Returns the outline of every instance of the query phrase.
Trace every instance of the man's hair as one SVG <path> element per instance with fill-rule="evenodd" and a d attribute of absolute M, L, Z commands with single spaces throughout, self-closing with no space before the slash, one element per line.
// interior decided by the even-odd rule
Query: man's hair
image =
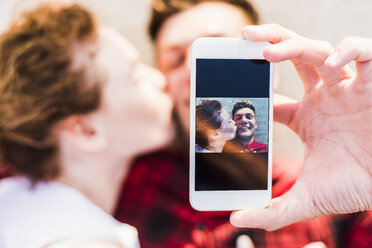
<path fill-rule="evenodd" d="M 247 100 L 241 100 L 243 101 L 239 101 L 235 103 L 232 111 L 232 116 L 234 117 L 236 112 L 240 109 L 244 108 L 248 108 L 252 110 L 254 113 L 255 115 L 255 108 L 251 102 Z"/>
<path fill-rule="evenodd" d="M 70 5 L 54 4 L 44 4 L 33 10 L 24 13 L 12 23 L 9 27 L 0 37 L 0 156 L 15 172 L 26 175 L 34 181 L 51 179 L 57 176 L 60 171 L 58 155 L 58 141 L 54 131 L 57 123 L 72 115 L 85 114 L 97 109 L 100 103 L 101 82 L 88 82 L 86 65 L 78 69 L 73 69 L 74 54 L 73 47 L 77 45 L 83 46 L 95 42 L 97 35 L 97 27 L 92 14 L 77 4 Z"/>
<path fill-rule="evenodd" d="M 253 24 L 259 24 L 259 16 L 257 12 L 251 3 L 247 0 L 152 0 L 152 15 L 150 20 L 149 29 L 149 33 L 153 41 L 155 41 L 160 30 L 165 21 L 172 16 L 182 11 L 187 9 L 200 3 L 207 2 L 221 2 L 225 3 L 230 4 L 241 9 L 248 19 L 252 21 Z"/>
<path fill-rule="evenodd" d="M 208 138 L 208 134 L 210 130 L 216 129 L 220 128 L 223 120 L 221 114 L 222 110 L 222 106 L 220 102 L 216 100 L 202 100 L 196 107 L 196 144 L 204 148 L 205 148 L 209 145 Z"/>

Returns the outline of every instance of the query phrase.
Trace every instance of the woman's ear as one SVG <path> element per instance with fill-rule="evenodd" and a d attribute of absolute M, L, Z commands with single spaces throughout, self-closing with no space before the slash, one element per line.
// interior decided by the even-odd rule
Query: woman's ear
<path fill-rule="evenodd" d="M 107 144 L 107 139 L 103 129 L 88 116 L 71 116 L 63 122 L 62 126 L 61 135 L 61 142 L 67 142 L 76 149 L 83 150 L 89 152 L 94 152 L 99 151 L 106 148 Z"/>
<path fill-rule="evenodd" d="M 210 131 L 209 129 L 208 136 L 212 138 L 216 138 L 220 135 L 219 134 L 215 129 L 211 129 Z"/>

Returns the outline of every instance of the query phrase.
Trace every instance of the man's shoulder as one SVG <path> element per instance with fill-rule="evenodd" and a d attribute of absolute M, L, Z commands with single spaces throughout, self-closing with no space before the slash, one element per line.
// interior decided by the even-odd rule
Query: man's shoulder
<path fill-rule="evenodd" d="M 268 152 L 268 145 L 266 144 L 255 141 L 254 142 L 254 150 L 257 152 Z"/>
<path fill-rule="evenodd" d="M 254 144 L 258 147 L 267 147 L 267 144 L 262 143 L 255 141 L 254 140 Z"/>
<path fill-rule="evenodd" d="M 229 140 L 227 141 L 224 146 L 223 151 L 224 153 L 239 152 L 241 151 L 242 147 L 242 145 L 238 142 L 236 138 L 235 138 L 231 140 Z"/>
<path fill-rule="evenodd" d="M 240 144 L 237 138 L 233 138 L 235 139 L 228 140 L 225 145 L 232 144 Z"/>

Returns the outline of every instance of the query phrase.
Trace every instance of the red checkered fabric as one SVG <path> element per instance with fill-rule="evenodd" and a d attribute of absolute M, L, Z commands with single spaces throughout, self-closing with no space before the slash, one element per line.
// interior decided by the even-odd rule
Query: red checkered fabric
<path fill-rule="evenodd" d="M 139 231 L 140 242 L 142 248 L 158 247 L 201 247 L 208 248 L 213 247 L 234 248 L 238 235 L 247 234 L 253 241 L 256 248 L 264 247 L 269 248 L 298 248 L 315 241 L 323 241 L 328 248 L 337 247 L 342 247 L 338 241 L 345 238 L 339 228 L 344 222 L 344 216 L 335 217 L 325 216 L 309 221 L 294 224 L 276 231 L 271 232 L 255 229 L 239 229 L 232 226 L 229 222 L 230 212 L 200 212 L 193 209 L 189 204 L 188 181 L 189 168 L 187 155 L 180 153 L 168 151 L 163 151 L 138 159 L 134 164 L 132 170 L 126 182 L 118 207 L 116 214 L 117 219 L 135 226 Z M 299 172 L 299 167 L 292 162 L 282 160 L 274 162 L 273 169 L 273 197 L 278 196 L 286 192 L 293 185 Z M 365 246 L 349 246 L 353 247 L 367 247 Z"/>

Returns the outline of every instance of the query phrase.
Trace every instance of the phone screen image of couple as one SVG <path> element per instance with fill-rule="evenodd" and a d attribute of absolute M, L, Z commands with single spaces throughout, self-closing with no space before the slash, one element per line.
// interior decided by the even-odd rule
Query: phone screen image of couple
<path fill-rule="evenodd" d="M 267 190 L 268 181 L 268 152 L 271 145 L 269 141 L 270 105 L 270 63 L 263 59 L 196 59 L 195 140 L 195 191 L 243 190 Z"/>

